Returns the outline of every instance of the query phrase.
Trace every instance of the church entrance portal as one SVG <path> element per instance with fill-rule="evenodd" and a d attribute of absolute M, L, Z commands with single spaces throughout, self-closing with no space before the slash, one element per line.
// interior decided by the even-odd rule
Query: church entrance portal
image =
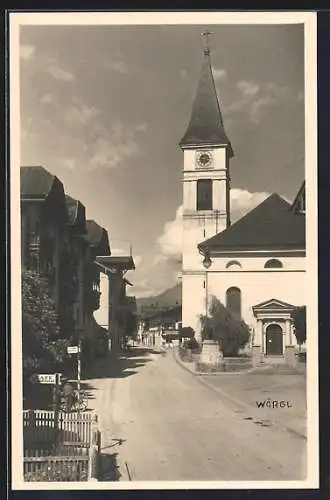
<path fill-rule="evenodd" d="M 281 327 L 277 324 L 272 324 L 267 327 L 266 332 L 266 355 L 283 355 L 283 332 Z"/>

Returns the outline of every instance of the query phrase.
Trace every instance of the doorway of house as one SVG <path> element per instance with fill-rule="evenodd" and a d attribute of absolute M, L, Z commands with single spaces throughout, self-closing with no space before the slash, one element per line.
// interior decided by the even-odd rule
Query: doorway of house
<path fill-rule="evenodd" d="M 281 326 L 277 324 L 272 324 L 267 327 L 266 332 L 266 355 L 283 355 L 283 332 Z"/>

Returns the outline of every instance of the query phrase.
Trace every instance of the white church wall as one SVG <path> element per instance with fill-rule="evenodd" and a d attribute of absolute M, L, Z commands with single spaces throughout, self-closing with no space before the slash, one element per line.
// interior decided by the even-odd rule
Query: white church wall
<path fill-rule="evenodd" d="M 197 245 L 206 239 L 213 236 L 224 229 L 226 224 L 226 181 L 228 174 L 228 161 L 225 147 L 212 148 L 213 160 L 212 168 L 205 169 L 201 168 L 196 165 L 196 149 L 185 149 L 184 154 L 183 191 L 183 270 L 188 268 L 195 269 L 199 266 L 199 256 L 196 249 Z M 197 211 L 197 179 L 213 179 L 213 213 L 209 211 Z"/>
<path fill-rule="evenodd" d="M 182 283 L 182 327 L 192 327 L 196 333 L 200 331 L 200 323 L 199 319 L 201 314 L 205 314 L 205 289 L 203 288 L 204 278 L 204 274 L 197 274 L 193 275 L 189 275 L 183 276 Z"/>
<path fill-rule="evenodd" d="M 278 254 L 280 253 L 269 253 L 266 257 L 264 252 L 261 256 L 256 255 L 245 256 L 232 254 L 230 257 L 212 257 L 212 266 L 210 271 L 224 271 L 229 272 L 227 266 L 232 262 L 236 262 L 240 264 L 242 271 L 255 271 L 274 272 L 274 269 L 265 269 L 264 267 L 267 261 L 274 259 L 278 260 L 282 263 L 283 267 L 279 272 L 292 271 L 305 271 L 305 256 L 293 256 L 288 253 Z M 198 251 L 193 251 L 190 245 L 192 239 L 196 239 L 202 231 L 202 228 L 198 231 L 196 230 L 195 235 L 192 230 L 190 235 L 184 235 L 185 246 L 187 250 L 184 254 L 184 270 L 194 270 L 203 271 L 203 256 L 198 253 Z"/>
<path fill-rule="evenodd" d="M 238 287 L 241 291 L 241 303 L 242 317 L 248 325 L 256 325 L 252 307 L 260 303 L 273 298 L 298 306 L 306 304 L 306 276 L 304 272 L 297 271 L 288 273 L 281 271 L 263 272 L 265 273 L 253 272 L 245 273 L 240 271 L 233 273 L 208 273 L 208 289 L 209 295 L 214 295 L 226 306 L 226 291 L 231 287 Z"/>
<path fill-rule="evenodd" d="M 254 317 L 252 307 L 260 303 L 273 298 L 298 306 L 306 304 L 306 289 L 307 285 L 305 269 L 305 257 L 278 257 L 284 265 L 282 269 L 264 269 L 264 264 L 270 257 L 225 258 L 213 258 L 211 267 L 207 272 L 208 293 L 209 303 L 213 294 L 226 306 L 226 290 L 231 287 L 237 287 L 241 290 L 242 310 L 242 316 L 246 323 L 256 328 L 256 321 Z M 204 284 L 206 280 L 206 272 L 202 264 L 202 256 L 198 256 L 199 262 L 194 271 L 183 271 L 182 301 L 183 305 L 182 316 L 183 325 L 192 327 L 196 332 L 196 338 L 200 337 L 200 325 L 197 320 L 201 314 L 205 314 L 206 290 Z M 238 261 L 242 266 L 242 270 L 226 270 L 226 266 L 229 261 Z"/>

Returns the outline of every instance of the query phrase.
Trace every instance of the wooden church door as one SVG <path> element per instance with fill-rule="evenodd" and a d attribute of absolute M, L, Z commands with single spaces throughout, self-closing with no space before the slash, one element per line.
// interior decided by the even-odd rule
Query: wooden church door
<path fill-rule="evenodd" d="M 266 332 L 266 355 L 283 355 L 283 332 L 281 327 L 277 324 L 272 324 L 267 327 Z"/>

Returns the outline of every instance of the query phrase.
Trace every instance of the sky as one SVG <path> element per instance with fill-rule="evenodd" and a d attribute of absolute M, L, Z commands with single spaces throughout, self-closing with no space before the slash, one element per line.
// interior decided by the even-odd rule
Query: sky
<path fill-rule="evenodd" d="M 225 127 L 236 155 L 231 162 L 232 192 L 232 220 L 236 220 L 271 193 L 276 192 L 290 201 L 294 198 L 304 178 L 304 40 L 303 25 L 252 26 L 199 25 L 109 26 L 24 26 L 20 28 L 21 165 L 42 165 L 63 182 L 66 193 L 85 204 L 87 217 L 107 229 L 113 254 L 127 253 L 131 242 L 136 268 L 128 277 L 135 285 L 128 291 L 138 297 L 158 293 L 176 283 L 180 265 L 183 151 L 177 146 L 187 127 L 203 61 L 203 48 L 200 33 L 207 28 L 214 32 L 210 40 L 212 65 Z"/>

